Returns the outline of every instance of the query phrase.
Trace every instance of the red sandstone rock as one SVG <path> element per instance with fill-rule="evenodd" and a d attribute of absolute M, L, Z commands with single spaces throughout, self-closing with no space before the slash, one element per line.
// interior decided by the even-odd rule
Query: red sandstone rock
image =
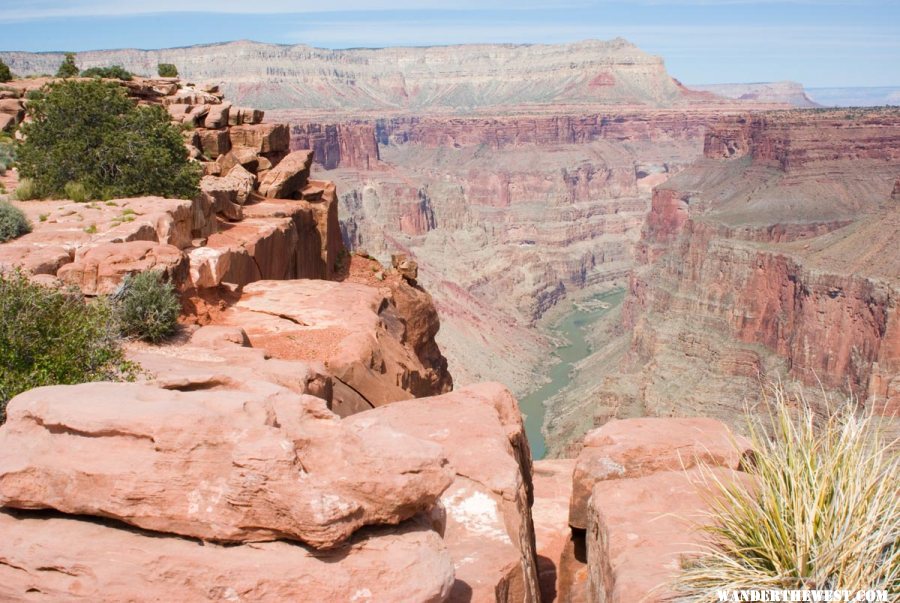
<path fill-rule="evenodd" d="M 203 155 L 208 158 L 215 159 L 220 155 L 228 152 L 231 146 L 229 135 L 229 131 L 224 129 L 216 130 L 198 129 L 197 132 L 199 139 L 199 147 Z"/>
<path fill-rule="evenodd" d="M 671 583 L 681 570 L 683 559 L 700 554 L 708 542 L 707 535 L 698 529 L 710 524 L 709 510 L 712 493 L 716 492 L 715 479 L 726 485 L 740 480 L 746 488 L 750 483 L 748 475 L 722 468 L 665 471 L 637 478 L 600 481 L 594 486 L 588 511 L 589 525 L 587 544 L 590 601 L 605 603 L 623 603 L 632 601 L 667 602 L 674 594 Z"/>
<path fill-rule="evenodd" d="M 635 419 L 614 420 L 588 434 L 574 470 L 569 522 L 571 526 L 582 529 L 588 526 L 588 501 L 595 484 L 601 481 L 643 476 L 662 471 L 669 471 L 703 465 L 737 469 L 750 450 L 749 443 L 742 437 L 733 435 L 723 423 L 712 419 L 702 418 L 679 419 L 673 418 L 639 418 Z"/>
<path fill-rule="evenodd" d="M 222 103 L 220 104 L 212 105 L 208 107 L 208 111 L 205 117 L 204 124 L 205 128 L 215 129 L 224 128 L 229 125 L 229 115 L 231 104 L 229 103 Z"/>
<path fill-rule="evenodd" d="M 438 351 L 438 359 L 417 352 L 428 349 L 428 339 L 434 349 L 433 335 L 438 326 L 418 324 L 421 319 L 429 320 L 429 314 L 405 314 L 404 309 L 415 309 L 416 305 L 397 304 L 389 291 L 356 284 L 311 280 L 261 281 L 246 286 L 240 300 L 222 314 L 220 323 L 244 327 L 254 347 L 266 348 L 276 358 L 322 361 L 332 375 L 348 388 L 335 391 L 335 411 L 344 416 L 352 412 L 343 408 L 346 404 L 352 411 L 418 396 L 440 393 L 450 388 L 450 381 L 443 358 Z"/>
<path fill-rule="evenodd" d="M 176 247 L 169 245 L 161 245 L 151 241 L 133 241 L 122 243 L 106 243 L 91 248 L 73 262 L 63 265 L 57 273 L 58 278 L 65 283 L 78 287 L 86 295 L 113 294 L 127 275 L 150 270 L 160 271 L 166 280 L 178 284 L 185 282 L 188 276 L 188 264 L 186 256 Z"/>
<path fill-rule="evenodd" d="M 287 126 L 283 124 L 267 124 L 241 125 L 235 125 L 228 130 L 232 147 L 244 147 L 252 149 L 258 153 L 275 153 L 289 150 L 290 144 L 290 132 Z"/>
<path fill-rule="evenodd" d="M 234 126 L 244 124 L 258 124 L 262 122 L 264 116 L 264 112 L 260 110 L 244 107 L 232 107 L 229 113 L 229 119 L 228 124 Z"/>
<path fill-rule="evenodd" d="M 288 155 L 260 179 L 259 186 L 259 193 L 270 198 L 276 198 L 291 199 L 307 185 L 314 153 L 310 151 L 295 151 Z"/>
<path fill-rule="evenodd" d="M 210 393 L 166 391 L 143 385 L 102 383 L 34 389 L 11 400 L 7 408 L 7 422 L 0 431 L 3 450 L 17 450 L 0 458 L 0 505 L 28 509 L 53 508 L 63 512 L 114 518 L 147 529 L 218 541 L 263 541 L 278 538 L 298 539 L 318 548 L 333 548 L 365 524 L 395 524 L 431 506 L 452 481 L 439 446 L 402 434 L 381 424 L 356 425 L 349 429 L 327 410 L 322 399 L 283 392 L 264 396 L 232 391 Z"/>
<path fill-rule="evenodd" d="M 517 402 L 503 385 L 486 383 L 468 387 L 442 396 L 393 403 L 343 420 L 354 429 L 382 423 L 413 437 L 431 440 L 441 445 L 456 476 L 455 481 L 442 496 L 436 512 L 446 514 L 446 526 L 443 536 L 456 568 L 456 580 L 450 597 L 451 601 L 496 601 L 501 602 L 540 601 L 533 528 L 530 506 L 532 498 L 530 454 Z"/>
<path fill-rule="evenodd" d="M 43 601 L 238 601 L 411 601 L 437 603 L 446 600 L 453 578 L 453 565 L 437 534 L 417 526 L 365 530 L 353 538 L 352 543 L 330 552 L 315 551 L 287 542 L 259 543 L 225 547 L 173 537 L 149 537 L 139 532 L 71 518 L 35 518 L 0 513 L 0 599 Z"/>

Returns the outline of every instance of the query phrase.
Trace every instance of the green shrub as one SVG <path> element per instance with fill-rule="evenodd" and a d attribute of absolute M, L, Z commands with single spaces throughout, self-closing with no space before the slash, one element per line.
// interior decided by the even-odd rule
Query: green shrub
<path fill-rule="evenodd" d="M 179 129 L 171 124 L 166 110 L 159 106 L 140 107 L 130 100 L 121 86 L 112 81 L 57 81 L 47 86 L 44 98 L 28 104 L 28 112 L 32 120 L 21 127 L 26 138 L 17 150 L 17 163 L 21 175 L 34 181 L 37 197 L 62 196 L 67 182 L 80 182 L 90 198 L 101 199 L 146 195 L 191 198 L 197 194 L 200 172 L 199 165 L 190 162 Z"/>
<path fill-rule="evenodd" d="M 22 211 L 8 202 L 0 201 L 0 242 L 5 242 L 14 238 L 18 237 L 31 231 L 31 225 Z"/>
<path fill-rule="evenodd" d="M 160 273 L 152 270 L 133 275 L 126 278 L 120 291 L 116 296 L 117 313 L 122 334 L 131 337 L 135 337 L 157 344 L 175 331 L 180 310 L 180 302 L 172 284 L 164 282 Z"/>
<path fill-rule="evenodd" d="M 178 77 L 178 71 L 175 65 L 170 63 L 158 63 L 158 75 L 161 77 Z"/>
<path fill-rule="evenodd" d="M 684 600 L 694 602 L 718 602 L 717 590 L 765 589 L 886 590 L 896 596 L 900 589 L 900 454 L 882 439 L 880 427 L 869 414 L 859 417 L 853 404 L 820 422 L 802 399 L 799 411 L 792 410 L 782 390 L 776 393 L 772 434 L 767 436 L 761 421 L 750 426 L 755 459 L 748 471 L 756 479 L 756 487 L 723 484 L 713 479 L 714 490 L 720 494 L 713 504 L 711 535 L 713 544 L 707 555 L 688 562 L 677 585 Z"/>
<path fill-rule="evenodd" d="M 65 54 L 65 57 L 63 62 L 57 70 L 56 77 L 61 78 L 69 78 L 79 76 L 79 70 L 75 62 L 75 54 L 70 52 Z"/>
<path fill-rule="evenodd" d="M 101 299 L 88 304 L 80 294 L 45 287 L 32 283 L 21 272 L 0 274 L 0 424 L 5 420 L 5 404 L 15 395 L 38 386 L 112 380 L 132 380 L 135 376 L 137 367 L 125 359 L 115 327 L 114 315 L 109 304 Z"/>
<path fill-rule="evenodd" d="M 65 197 L 73 201 L 81 203 L 90 200 L 90 197 L 84 185 L 78 182 L 67 182 L 64 188 Z"/>
<path fill-rule="evenodd" d="M 91 77 L 112 79 L 116 79 L 124 81 L 129 81 L 133 79 L 133 74 L 117 64 L 109 67 L 93 67 L 81 72 L 81 77 Z"/>
<path fill-rule="evenodd" d="M 28 90 L 25 94 L 25 98 L 32 101 L 41 99 L 44 97 L 44 93 L 38 89 Z"/>
<path fill-rule="evenodd" d="M 0 135 L 0 175 L 4 174 L 7 170 L 15 165 L 16 148 L 15 143 L 12 139 L 4 135 Z"/>
<path fill-rule="evenodd" d="M 0 58 L 0 82 L 8 82 L 13 79 L 13 75 L 9 67 Z"/>

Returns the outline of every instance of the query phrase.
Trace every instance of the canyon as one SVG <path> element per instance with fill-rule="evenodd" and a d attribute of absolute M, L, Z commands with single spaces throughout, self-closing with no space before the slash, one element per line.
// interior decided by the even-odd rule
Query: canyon
<path fill-rule="evenodd" d="M 135 383 L 94 383 L 36 388 L 10 400 L 1 440 L 0 472 L 0 597 L 12 600 L 86 599 L 444 601 L 575 601 L 660 600 L 673 594 L 676 571 L 708 542 L 702 532 L 714 503 L 707 478 L 752 488 L 752 448 L 742 436 L 744 408 L 762 409 L 766 384 L 780 381 L 820 409 L 847 396 L 887 417 L 900 410 L 900 110 L 790 110 L 790 85 L 773 99 L 730 99 L 686 88 L 667 74 L 661 60 L 617 40 L 560 46 L 493 46 L 335 51 L 244 42 L 170 50 L 79 53 L 81 66 L 119 64 L 146 74 L 160 61 L 177 63 L 193 82 L 139 77 L 122 84 L 137 103 L 163 105 L 204 174 L 196 199 L 141 197 L 90 203 L 56 200 L 14 202 L 33 222 L 33 231 L 0 246 L 0 269 L 21 269 L 37 284 L 70 287 L 90 298 L 114 293 L 133 272 L 156 270 L 177 288 L 183 302 L 180 334 L 163 345 L 127 342 L 127 357 L 143 368 Z M 0 108 L 10 132 L 24 119 L 28 92 L 48 82 L 39 77 L 14 81 Z M 50 72 L 60 56 L 0 53 L 20 73 Z M 543 384 L 549 400 L 527 398 Z"/>

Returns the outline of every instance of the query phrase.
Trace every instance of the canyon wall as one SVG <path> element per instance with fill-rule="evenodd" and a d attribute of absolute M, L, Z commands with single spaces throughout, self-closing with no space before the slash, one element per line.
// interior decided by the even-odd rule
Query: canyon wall
<path fill-rule="evenodd" d="M 419 263 L 421 280 L 433 294 L 444 326 L 438 337 L 450 360 L 451 372 L 463 383 L 489 378 L 511 383 L 517 394 L 525 393 L 538 381 L 533 368 L 547 357 L 552 343 L 532 326 L 544 313 L 574 292 L 625 287 L 632 265 L 632 255 L 650 200 L 650 190 L 701 155 L 706 126 L 717 118 L 718 111 L 696 109 L 691 111 L 630 111 L 560 116 L 524 115 L 501 117 L 398 117 L 340 122 L 313 121 L 302 111 L 273 111 L 276 119 L 292 122 L 292 149 L 311 147 L 341 191 L 342 229 L 346 246 L 385 259 L 395 250 L 410 254 Z"/>
<path fill-rule="evenodd" d="M 183 78 L 220 83 L 233 101 L 266 108 L 303 108 L 313 110 L 367 111 L 372 110 L 443 110 L 462 113 L 485 107 L 509 107 L 517 105 L 549 106 L 599 104 L 666 106 L 691 102 L 695 97 L 708 102 L 714 96 L 685 89 L 667 74 L 662 59 L 646 53 L 621 38 L 606 42 L 592 41 L 555 45 L 521 45 L 507 44 L 404 48 L 331 50 L 299 45 L 280 45 L 243 41 L 158 50 L 125 49 L 76 53 L 76 62 L 81 69 L 117 64 L 141 76 L 155 75 L 158 63 L 174 63 Z M 62 53 L 4 52 L 0 56 L 14 72 L 23 75 L 54 74 L 64 57 Z"/>
<path fill-rule="evenodd" d="M 588 395 L 579 403 L 561 402 L 547 427 L 558 455 L 583 430 L 617 416 L 713 415 L 734 425 L 745 403 L 756 404 L 764 383 L 781 380 L 803 384 L 812 399 L 821 387 L 836 400 L 849 395 L 885 413 L 900 402 L 900 280 L 900 208 L 892 196 L 900 166 L 900 112 L 892 109 L 860 112 L 783 112 L 725 121 L 706 135 L 704 158 L 654 190 L 651 208 L 635 253 L 639 265 L 631 279 L 620 326 L 608 328 L 619 336 L 617 357 L 598 366 Z"/>

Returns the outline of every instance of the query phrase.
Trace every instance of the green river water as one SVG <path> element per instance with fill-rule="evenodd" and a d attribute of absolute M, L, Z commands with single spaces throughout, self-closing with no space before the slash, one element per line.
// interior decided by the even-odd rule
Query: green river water
<path fill-rule="evenodd" d="M 559 361 L 549 367 L 548 374 L 549 382 L 520 400 L 520 408 L 526 416 L 525 426 L 533 458 L 537 460 L 543 458 L 546 451 L 544 438 L 541 429 L 545 414 L 544 402 L 559 393 L 569 385 L 572 371 L 575 365 L 590 354 L 592 350 L 586 338 L 589 327 L 624 299 L 624 290 L 616 289 L 578 302 L 572 312 L 565 316 L 550 329 L 550 334 L 566 342 L 554 351 L 554 355 Z"/>

